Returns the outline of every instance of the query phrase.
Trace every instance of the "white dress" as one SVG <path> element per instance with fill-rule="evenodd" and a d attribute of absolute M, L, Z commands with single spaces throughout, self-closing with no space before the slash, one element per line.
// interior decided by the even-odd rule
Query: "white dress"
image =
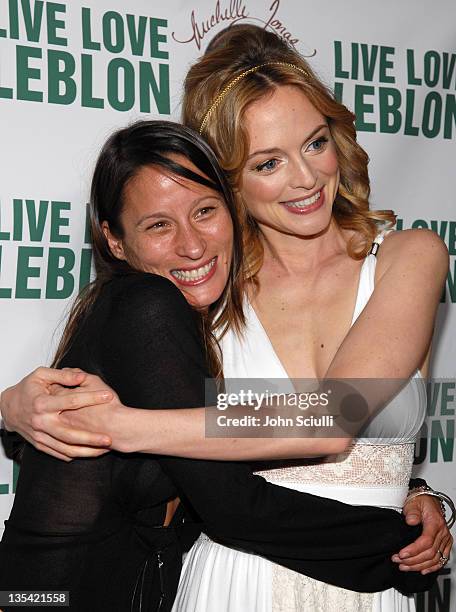
<path fill-rule="evenodd" d="M 414 597 L 401 595 L 395 588 L 376 593 L 360 593 L 329 585 L 285 568 L 259 556 L 232 549 L 219 544 L 202 534 L 185 558 L 173 612 L 410 612 L 415 610 Z M 320 462 L 257 472 L 271 483 L 356 505 L 367 505 L 387 507 L 400 511 L 407 493 L 414 455 L 414 443 L 425 416 L 426 398 L 424 382 L 418 372 L 386 408 L 372 420 L 368 427 L 347 452 L 323 458 Z M 253 308 L 247 302 L 246 309 L 247 328 L 242 340 L 233 332 L 227 333 L 221 343 L 223 353 L 224 375 L 229 387 L 229 379 L 252 378 L 266 380 L 268 390 L 273 385 L 280 385 L 280 392 L 292 392 L 286 372 Z M 361 269 L 358 291 L 352 324 L 363 310 L 374 288 L 376 257 L 372 254 L 366 257 Z M 380 235 L 375 242 L 381 243 L 384 235 Z"/>

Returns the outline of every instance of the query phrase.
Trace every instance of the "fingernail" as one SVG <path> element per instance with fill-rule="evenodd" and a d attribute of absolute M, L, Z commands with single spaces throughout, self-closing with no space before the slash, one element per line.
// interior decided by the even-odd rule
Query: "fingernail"
<path fill-rule="evenodd" d="M 401 565 L 403 564 L 399 565 L 399 569 L 402 571 L 409 571 L 409 567 L 405 565 Z"/>
<path fill-rule="evenodd" d="M 398 563 L 396 562 L 400 562 L 400 557 L 397 555 L 393 555 L 392 557 L 392 561 Z"/>
<path fill-rule="evenodd" d="M 426 574 L 430 573 L 429 570 L 422 570 L 421 573 L 422 575 L 426 575 Z"/>
<path fill-rule="evenodd" d="M 410 520 L 415 520 L 419 519 L 418 515 L 414 514 L 411 514 L 407 516 L 407 519 Z"/>
<path fill-rule="evenodd" d="M 111 397 L 111 393 L 107 392 L 103 392 L 105 393 L 102 393 L 102 398 L 105 399 L 110 399 Z"/>

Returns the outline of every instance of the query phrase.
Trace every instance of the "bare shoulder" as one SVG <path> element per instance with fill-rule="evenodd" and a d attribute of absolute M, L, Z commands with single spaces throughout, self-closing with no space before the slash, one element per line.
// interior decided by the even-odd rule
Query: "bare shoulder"
<path fill-rule="evenodd" d="M 387 235 L 379 251 L 378 261 L 383 269 L 389 268 L 392 263 L 400 261 L 413 265 L 424 267 L 441 275 L 446 276 L 449 262 L 449 256 L 447 247 L 441 238 L 433 231 L 426 229 L 406 229 L 408 230 L 394 231 Z"/>

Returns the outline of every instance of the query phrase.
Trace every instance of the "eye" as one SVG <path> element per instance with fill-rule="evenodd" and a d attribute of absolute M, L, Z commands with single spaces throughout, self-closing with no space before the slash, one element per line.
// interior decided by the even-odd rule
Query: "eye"
<path fill-rule="evenodd" d="M 256 166 L 255 169 L 258 172 L 266 172 L 264 173 L 270 172 L 276 169 L 279 162 L 276 158 L 272 158 Z"/>
<path fill-rule="evenodd" d="M 207 206 L 198 210 L 196 214 L 196 217 L 202 217 L 207 216 L 217 208 L 214 206 Z"/>
<path fill-rule="evenodd" d="M 318 152 L 324 149 L 326 145 L 328 142 L 328 138 L 325 136 L 320 136 L 320 137 L 313 141 L 308 145 L 307 150 Z"/>
<path fill-rule="evenodd" d="M 161 230 L 166 228 L 168 224 L 167 223 L 166 221 L 158 221 L 156 222 L 148 227 L 147 226 L 147 230 Z"/>

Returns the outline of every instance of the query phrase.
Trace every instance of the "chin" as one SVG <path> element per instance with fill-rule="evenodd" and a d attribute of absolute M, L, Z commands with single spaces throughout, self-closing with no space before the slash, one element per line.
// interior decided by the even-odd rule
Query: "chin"
<path fill-rule="evenodd" d="M 201 285 L 191 286 L 184 286 L 178 282 L 171 275 L 170 279 L 181 292 L 189 304 L 194 308 L 198 310 L 202 310 L 206 309 L 220 298 L 228 281 L 228 278 L 218 278 L 214 277 L 207 282 Z"/>
<path fill-rule="evenodd" d="M 298 219 L 293 225 L 293 230 L 304 236 L 311 236 L 323 233 L 329 228 L 332 217 L 332 210 L 321 210 L 312 215 L 307 218 L 303 217 Z"/>
<path fill-rule="evenodd" d="M 198 310 L 203 310 L 208 308 L 212 304 L 217 301 L 221 294 L 221 292 L 206 291 L 202 292 L 194 293 L 188 292 L 184 294 L 189 304 Z"/>
<path fill-rule="evenodd" d="M 288 225 L 280 230 L 281 232 L 286 234 L 293 235 L 301 237 L 306 238 L 317 236 L 324 233 L 329 227 L 330 223 L 330 219 L 325 223 L 320 222 L 318 223 L 314 222 L 302 223 L 296 223 L 293 227 L 288 224 Z"/>

